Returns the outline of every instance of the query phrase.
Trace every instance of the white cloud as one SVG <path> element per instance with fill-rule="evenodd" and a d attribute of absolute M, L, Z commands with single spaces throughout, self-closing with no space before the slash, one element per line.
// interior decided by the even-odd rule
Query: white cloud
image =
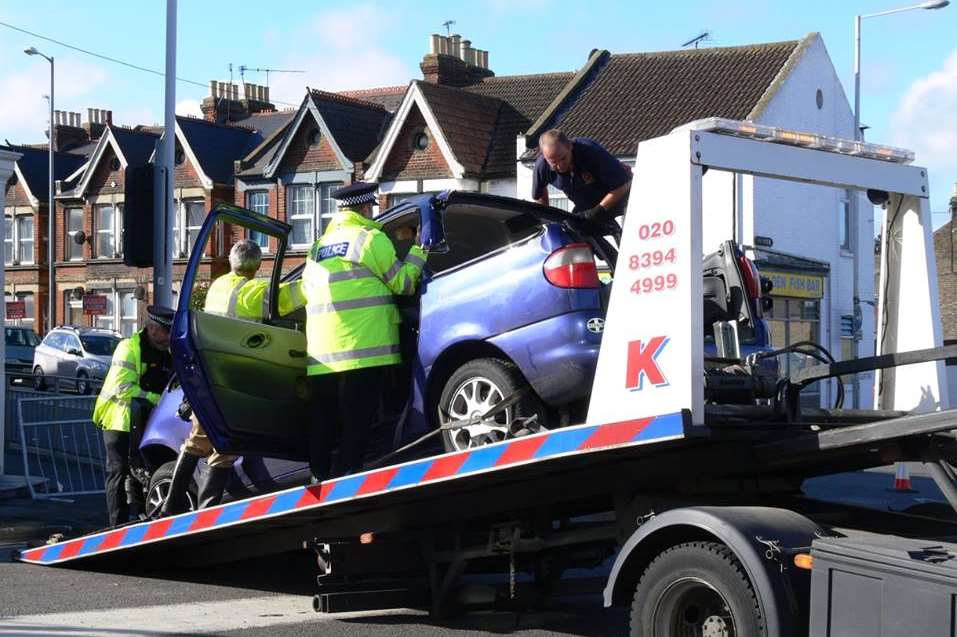
<path fill-rule="evenodd" d="M 891 133 L 892 144 L 915 150 L 917 164 L 929 166 L 932 185 L 951 184 L 957 179 L 957 112 L 957 49 L 944 62 L 941 68 L 913 82 L 900 101 L 892 118 Z M 936 206 L 940 207 L 941 202 L 935 201 Z"/>
<path fill-rule="evenodd" d="M 15 143 L 44 143 L 47 126 L 49 106 L 43 96 L 49 94 L 49 66 L 39 57 L 37 63 L 0 74 L 0 95 L 5 96 L 0 101 L 0 120 L 3 126 L 3 135 Z M 102 67 L 86 63 L 74 58 L 63 58 L 56 61 L 55 88 L 55 106 L 58 110 L 79 111 L 86 105 L 94 106 L 94 99 L 102 87 L 106 85 L 109 75 Z"/>
<path fill-rule="evenodd" d="M 175 110 L 177 115 L 183 115 L 201 117 L 203 116 L 201 108 L 200 101 L 196 99 L 185 99 L 177 102 Z"/>
<path fill-rule="evenodd" d="M 399 27 L 399 19 L 387 8 L 368 5 L 361 5 L 347 9 L 323 11 L 307 22 L 305 27 L 296 32 L 282 35 L 285 47 L 296 52 L 282 61 L 280 68 L 305 70 L 305 73 L 270 74 L 271 98 L 298 105 L 307 86 L 318 89 L 333 91 L 405 84 L 419 74 L 416 69 L 378 45 L 386 35 Z M 273 32 L 267 32 L 266 38 L 278 37 Z"/>

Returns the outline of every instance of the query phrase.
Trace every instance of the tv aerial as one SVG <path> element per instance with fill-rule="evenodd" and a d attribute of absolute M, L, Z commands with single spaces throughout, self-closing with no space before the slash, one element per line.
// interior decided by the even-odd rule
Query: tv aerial
<path fill-rule="evenodd" d="M 681 44 L 681 48 L 685 48 L 693 45 L 695 49 L 699 48 L 699 45 L 704 42 L 712 42 L 712 32 L 709 30 L 704 30 L 693 38 Z"/>

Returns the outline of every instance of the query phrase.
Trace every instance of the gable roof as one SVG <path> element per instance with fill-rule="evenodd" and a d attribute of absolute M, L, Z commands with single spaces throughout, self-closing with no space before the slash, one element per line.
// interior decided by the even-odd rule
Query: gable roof
<path fill-rule="evenodd" d="M 139 166 L 148 163 L 160 134 L 142 129 L 131 129 L 111 125 L 107 125 L 97 144 L 96 148 L 78 179 L 76 186 L 72 191 L 65 191 L 61 193 L 64 197 L 82 196 L 92 176 L 95 172 L 107 149 L 111 149 L 116 155 L 124 169 L 130 166 Z M 69 177 L 75 178 L 74 174 Z"/>
<path fill-rule="evenodd" d="M 253 162 L 252 166 L 239 172 L 238 176 L 257 176 L 274 177 L 286 154 L 306 118 L 310 118 L 318 125 L 323 136 L 327 138 L 343 169 L 352 170 L 354 163 L 365 160 L 377 146 L 391 118 L 390 114 L 382 105 L 335 93 L 311 89 L 307 93 L 293 119 L 270 141 L 268 150 L 263 143 L 246 157 Z"/>
<path fill-rule="evenodd" d="M 21 154 L 14 167 L 14 173 L 23 186 L 28 197 L 33 205 L 48 202 L 49 184 L 48 180 L 49 170 L 49 157 L 48 150 L 29 146 L 1 145 L 0 149 L 13 151 Z M 82 155 L 66 152 L 54 152 L 54 180 L 64 179 L 83 165 L 85 159 Z"/>
<path fill-rule="evenodd" d="M 181 116 L 176 118 L 177 136 L 185 151 L 196 164 L 197 172 L 206 177 L 212 182 L 206 184 L 209 188 L 213 183 L 228 184 L 233 183 L 233 162 L 242 158 L 255 140 L 262 139 L 258 133 L 244 127 L 226 126 L 210 122 L 203 119 Z"/>
<path fill-rule="evenodd" d="M 552 118 L 549 127 L 558 127 L 571 137 L 582 136 L 594 138 L 616 156 L 634 155 L 639 141 L 662 135 L 687 122 L 714 116 L 740 120 L 749 119 L 760 105 L 767 102 L 805 50 L 807 42 L 819 36 L 811 34 L 801 40 L 739 46 L 642 53 L 612 54 L 590 82 L 584 84 L 565 111 Z M 531 159 L 537 156 L 537 148 L 531 148 L 521 159 Z M 537 143 L 537 129 L 527 142 L 530 146 Z M 548 120 L 548 112 L 541 119 Z"/>
<path fill-rule="evenodd" d="M 444 86 L 418 80 L 412 82 L 374 159 L 370 157 L 371 166 L 366 178 L 377 179 L 381 177 L 386 160 L 413 105 L 418 107 L 434 135 L 446 161 L 456 178 L 473 177 L 489 178 L 515 175 L 515 138 L 536 120 L 575 75 L 569 72 L 484 78 L 480 83 L 461 88 Z"/>

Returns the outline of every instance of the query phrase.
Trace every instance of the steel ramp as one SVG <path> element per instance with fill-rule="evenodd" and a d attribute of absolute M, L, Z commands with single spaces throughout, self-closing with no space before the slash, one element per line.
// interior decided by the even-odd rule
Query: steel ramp
<path fill-rule="evenodd" d="M 486 499 L 492 486 L 550 474 L 572 479 L 570 472 L 619 456 L 638 446 L 684 439 L 688 420 L 686 411 L 601 425 L 577 425 L 496 443 L 467 451 L 443 454 L 330 480 L 317 485 L 294 488 L 166 518 L 133 524 L 19 552 L 19 561 L 43 565 L 99 565 L 147 556 L 166 559 L 172 549 L 200 546 L 238 560 L 248 556 L 282 552 L 315 535 L 319 524 L 331 518 L 355 515 L 372 510 L 388 514 L 388 508 L 416 499 L 449 497 L 461 489 L 475 490 L 478 485 Z M 433 501 L 430 506 L 443 506 Z"/>

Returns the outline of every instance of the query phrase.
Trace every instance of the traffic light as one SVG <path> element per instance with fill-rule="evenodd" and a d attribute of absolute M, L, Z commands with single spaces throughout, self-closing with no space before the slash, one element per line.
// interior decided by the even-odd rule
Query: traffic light
<path fill-rule="evenodd" d="M 136 267 L 153 267 L 154 222 L 154 175 L 153 164 L 148 163 L 141 166 L 127 168 L 125 179 L 124 227 L 123 238 L 123 260 L 125 265 Z"/>

